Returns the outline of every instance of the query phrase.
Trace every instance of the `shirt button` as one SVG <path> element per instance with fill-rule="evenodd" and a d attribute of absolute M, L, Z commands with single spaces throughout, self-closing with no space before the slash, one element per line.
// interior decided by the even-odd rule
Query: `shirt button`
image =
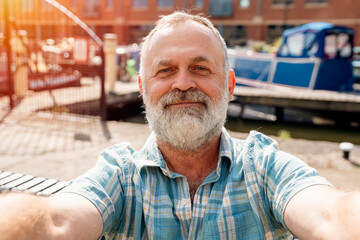
<path fill-rule="evenodd" d="M 187 205 L 188 201 L 187 199 L 182 199 L 180 203 L 180 204 L 184 206 Z"/>

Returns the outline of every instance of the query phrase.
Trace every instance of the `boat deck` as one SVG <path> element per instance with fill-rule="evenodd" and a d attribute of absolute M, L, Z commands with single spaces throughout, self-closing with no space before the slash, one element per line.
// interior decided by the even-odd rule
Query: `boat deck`
<path fill-rule="evenodd" d="M 331 91 L 302 89 L 294 88 L 271 88 L 267 89 L 263 88 L 257 88 L 241 86 L 236 86 L 234 93 L 234 100 L 244 105 L 259 105 L 275 107 L 279 109 L 287 108 L 319 111 L 337 113 L 342 113 L 349 115 L 358 116 L 360 113 L 360 92 L 344 93 Z"/>

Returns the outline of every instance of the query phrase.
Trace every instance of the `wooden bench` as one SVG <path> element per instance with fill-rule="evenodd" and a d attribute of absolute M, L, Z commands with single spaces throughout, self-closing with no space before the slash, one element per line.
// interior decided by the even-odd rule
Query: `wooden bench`
<path fill-rule="evenodd" d="M 58 192 L 69 184 L 65 181 L 61 181 L 53 179 L 49 179 L 42 177 L 37 177 L 30 175 L 25 175 L 18 173 L 14 173 L 6 171 L 0 171 L 0 192 L 5 191 L 17 191 L 26 192 L 34 194 L 43 196 L 47 196 Z"/>

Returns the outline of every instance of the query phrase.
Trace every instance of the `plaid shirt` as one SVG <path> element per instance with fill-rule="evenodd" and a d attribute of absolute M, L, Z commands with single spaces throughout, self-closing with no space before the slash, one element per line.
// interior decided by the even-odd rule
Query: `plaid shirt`
<path fill-rule="evenodd" d="M 157 146 L 153 132 L 140 152 L 136 151 L 128 144 L 118 144 L 107 149 L 103 152 L 94 168 L 73 181 L 63 192 L 71 192 L 79 194 L 90 200 L 99 210 L 103 218 L 104 224 L 103 234 L 109 239 L 254 239 L 293 239 L 285 226 L 283 216 L 285 207 L 288 202 L 296 193 L 305 188 L 317 184 L 329 184 L 325 179 L 319 176 L 317 172 L 295 157 L 279 150 L 276 142 L 260 133 L 254 131 L 244 140 L 233 139 L 223 128 L 221 139 L 219 159 L 217 167 L 203 182 L 195 194 L 193 206 L 190 199 L 189 186 L 185 177 L 169 170 Z"/>

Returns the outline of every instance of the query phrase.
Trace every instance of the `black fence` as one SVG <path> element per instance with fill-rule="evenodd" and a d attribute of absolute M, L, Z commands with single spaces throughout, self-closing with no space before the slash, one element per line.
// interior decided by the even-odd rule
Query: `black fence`
<path fill-rule="evenodd" d="M 54 113 L 69 114 L 81 114 L 99 117 L 104 120 L 106 119 L 104 84 L 104 67 L 103 42 L 94 32 L 64 6 L 53 0 L 0 0 L 0 109 L 4 115 L 10 111 L 15 111 L 29 113 L 45 111 Z"/>

